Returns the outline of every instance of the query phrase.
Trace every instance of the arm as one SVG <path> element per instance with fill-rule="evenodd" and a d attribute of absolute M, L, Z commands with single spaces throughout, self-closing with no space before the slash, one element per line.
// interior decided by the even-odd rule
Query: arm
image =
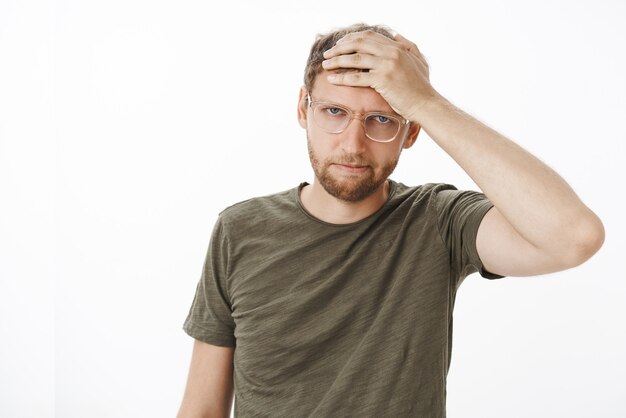
<path fill-rule="evenodd" d="M 477 236 L 477 250 L 486 269 L 494 273 L 512 276 L 523 276 L 541 274 L 570 268 L 580 264 L 592 256 L 601 246 L 604 240 L 604 229 L 601 221 L 580 199 L 564 179 L 534 156 L 513 142 L 456 107 L 437 93 L 431 100 L 427 101 L 417 117 L 429 136 L 456 161 L 475 182 L 495 206 L 483 218 Z"/>
<path fill-rule="evenodd" d="M 184 396 L 176 418 L 229 418 L 233 397 L 233 361 L 235 347 L 224 347 L 207 344 L 199 340 L 195 340 L 192 355 L 190 368 Z"/>
<path fill-rule="evenodd" d="M 477 250 L 486 269 L 497 274 L 513 276 L 534 275 L 566 269 L 582 263 L 598 251 L 604 240 L 604 229 L 601 221 L 578 197 L 568 184 L 555 172 L 521 147 L 454 106 L 430 85 L 428 64 L 416 45 L 400 35 L 393 40 L 375 32 L 365 31 L 348 34 L 323 55 L 327 60 L 323 63 L 324 69 L 354 68 L 368 71 L 340 73 L 328 80 L 333 84 L 374 88 L 396 112 L 424 128 L 430 137 L 460 165 L 495 206 L 483 218 L 477 237 Z"/>

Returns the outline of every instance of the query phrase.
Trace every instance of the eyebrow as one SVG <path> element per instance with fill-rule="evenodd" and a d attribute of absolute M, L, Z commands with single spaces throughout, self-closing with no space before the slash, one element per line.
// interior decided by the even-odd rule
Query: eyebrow
<path fill-rule="evenodd" d="M 316 100 L 312 97 L 310 98 L 314 101 L 315 101 L 332 104 L 352 110 L 350 106 L 343 104 L 333 100 Z M 403 117 L 392 110 L 389 111 L 385 110 L 370 110 L 362 113 L 382 113 L 392 115 L 394 115 L 400 118 L 404 118 Z"/>

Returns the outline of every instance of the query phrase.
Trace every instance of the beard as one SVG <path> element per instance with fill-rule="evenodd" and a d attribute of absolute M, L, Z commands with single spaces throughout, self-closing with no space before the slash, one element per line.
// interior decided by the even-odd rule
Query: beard
<path fill-rule="evenodd" d="M 345 155 L 332 161 L 326 158 L 322 163 L 313 150 L 307 133 L 307 143 L 309 156 L 313 170 L 317 179 L 325 190 L 332 196 L 343 201 L 354 202 L 360 201 L 372 195 L 387 179 L 394 170 L 398 162 L 399 158 L 385 163 L 379 176 L 376 176 L 373 169 L 369 163 L 357 155 Z M 332 171 L 329 167 L 333 164 L 367 165 L 368 167 L 365 173 L 355 173 L 351 175 L 347 173 L 341 176 L 333 175 Z"/>

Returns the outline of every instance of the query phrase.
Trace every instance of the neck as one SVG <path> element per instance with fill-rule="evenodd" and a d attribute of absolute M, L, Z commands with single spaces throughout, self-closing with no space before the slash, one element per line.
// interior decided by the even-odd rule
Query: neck
<path fill-rule="evenodd" d="M 389 181 L 387 180 L 371 195 L 361 201 L 351 202 L 338 199 L 331 195 L 314 179 L 313 184 L 305 186 L 301 190 L 300 199 L 305 209 L 312 215 L 325 222 L 336 224 L 344 224 L 357 222 L 371 215 L 381 208 L 387 200 L 389 195 Z"/>

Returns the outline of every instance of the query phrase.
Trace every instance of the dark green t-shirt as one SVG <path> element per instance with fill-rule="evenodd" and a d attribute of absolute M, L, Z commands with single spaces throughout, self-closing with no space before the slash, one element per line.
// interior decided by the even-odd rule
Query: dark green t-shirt
<path fill-rule="evenodd" d="M 190 336 L 213 345 L 236 346 L 234 354 L 235 418 L 257 417 L 445 417 L 446 381 L 452 348 L 453 308 L 457 289 L 467 275 L 476 272 L 489 279 L 503 278 L 485 270 L 477 253 L 475 241 L 479 223 L 493 204 L 480 192 L 456 189 L 452 184 L 432 183 L 412 187 L 390 180 L 389 199 L 379 210 L 365 219 L 349 224 L 330 224 L 315 218 L 301 204 L 299 192 L 306 183 L 280 193 L 251 199 L 232 205 L 221 212 L 214 227 L 206 259 L 193 302 L 183 328 Z"/>

